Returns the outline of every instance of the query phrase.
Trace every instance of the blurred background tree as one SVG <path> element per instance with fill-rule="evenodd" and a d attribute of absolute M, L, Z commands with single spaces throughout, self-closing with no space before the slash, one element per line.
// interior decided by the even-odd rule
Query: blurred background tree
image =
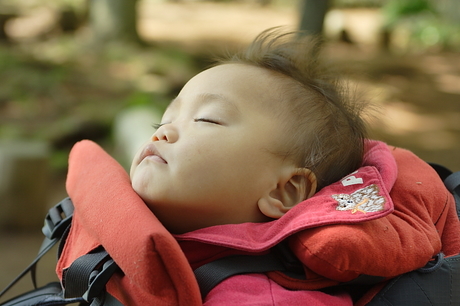
<path fill-rule="evenodd" d="M 304 31 L 308 35 L 319 35 L 323 33 L 324 19 L 329 8 L 329 0 L 304 0 L 300 2 L 300 15 L 299 30 Z"/>
<path fill-rule="evenodd" d="M 89 0 L 89 19 L 92 33 L 93 33 L 95 42 L 103 44 L 109 41 L 140 42 L 139 36 L 137 32 L 137 6 L 138 0 Z"/>

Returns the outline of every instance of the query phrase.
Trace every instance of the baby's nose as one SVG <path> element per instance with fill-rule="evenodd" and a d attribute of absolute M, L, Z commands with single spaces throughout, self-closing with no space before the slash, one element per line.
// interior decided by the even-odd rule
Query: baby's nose
<path fill-rule="evenodd" d="M 152 137 L 152 141 L 165 141 L 169 143 L 172 143 L 178 140 L 178 133 L 174 128 L 169 126 L 163 125 L 154 133 Z"/>

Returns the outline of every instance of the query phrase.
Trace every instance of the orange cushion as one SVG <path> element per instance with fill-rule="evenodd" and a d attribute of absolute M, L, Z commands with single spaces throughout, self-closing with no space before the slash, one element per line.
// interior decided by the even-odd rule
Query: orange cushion
<path fill-rule="evenodd" d="M 441 251 L 441 235 L 447 236 L 446 244 L 450 245 L 449 253 L 458 253 L 460 249 L 458 220 L 455 215 L 453 198 L 435 172 L 429 165 L 410 152 L 402 149 L 393 148 L 392 153 L 396 160 L 398 168 L 398 177 L 390 193 L 395 207 L 394 212 L 382 218 L 352 225 L 333 225 L 306 230 L 290 238 L 290 246 L 296 254 L 311 271 L 330 279 L 340 281 L 348 281 L 362 274 L 391 277 L 422 267 L 436 254 Z M 456 235 L 443 234 L 443 230 L 447 226 Z"/>

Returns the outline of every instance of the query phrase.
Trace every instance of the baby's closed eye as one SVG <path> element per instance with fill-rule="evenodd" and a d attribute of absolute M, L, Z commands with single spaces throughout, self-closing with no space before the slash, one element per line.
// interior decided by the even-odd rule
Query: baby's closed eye
<path fill-rule="evenodd" d="M 214 124 L 220 125 L 222 124 L 219 120 L 215 119 L 203 118 L 198 118 L 194 119 L 194 122 L 202 122 Z"/>

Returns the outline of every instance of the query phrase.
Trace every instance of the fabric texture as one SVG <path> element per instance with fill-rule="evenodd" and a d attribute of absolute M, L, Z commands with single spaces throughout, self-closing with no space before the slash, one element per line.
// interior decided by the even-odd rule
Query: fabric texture
<path fill-rule="evenodd" d="M 89 141 L 83 141 L 76 144 L 72 150 L 69 159 L 69 168 L 66 187 L 75 207 L 71 230 L 57 266 L 57 274 L 61 279 L 63 270 L 69 266 L 75 259 L 102 245 L 122 270 L 122 273 L 117 273 L 107 285 L 109 292 L 125 305 L 202 305 L 199 290 L 191 268 L 177 242 L 150 211 L 130 186 L 130 180 L 125 170 L 99 146 Z"/>
<path fill-rule="evenodd" d="M 218 258 L 234 254 L 264 254 L 281 241 L 288 241 L 290 248 L 304 265 L 307 280 L 299 281 L 278 273 L 238 275 L 225 280 L 211 291 L 203 303 L 207 306 L 224 305 L 353 305 L 350 295 L 339 291 L 325 293 L 318 290 L 351 280 L 362 274 L 381 276 L 389 278 L 424 266 L 429 259 L 442 250 L 448 256 L 460 253 L 459 223 L 456 214 L 453 199 L 431 167 L 409 151 L 389 147 L 381 142 L 367 141 L 363 167 L 338 182 L 324 188 L 313 197 L 297 205 L 281 218 L 272 222 L 219 225 L 172 237 L 132 189 L 128 176 L 124 169 L 95 143 L 84 141 L 75 145 L 70 155 L 67 191 L 75 206 L 74 218 L 71 231 L 56 269 L 58 276 L 77 258 L 102 245 L 123 271 L 115 275 L 108 284 L 108 291 L 126 305 L 201 305 L 202 301 L 192 269 Z M 381 287 L 376 286 L 355 305 L 365 305 Z"/>
<path fill-rule="evenodd" d="M 232 305 L 251 305 L 266 306 L 270 305 L 277 306 L 302 306 L 306 305 L 313 306 L 343 306 L 352 305 L 353 303 L 349 295 L 342 291 L 327 294 L 320 291 L 294 290 L 287 290 L 263 274 L 248 274 L 231 278 L 221 283 L 216 290 L 212 290 L 208 295 L 203 305 L 205 306 Z"/>
<path fill-rule="evenodd" d="M 447 190 L 437 174 L 429 165 L 407 150 L 390 147 L 380 142 L 368 141 L 366 148 L 366 154 L 362 168 L 339 182 L 325 188 L 313 197 L 301 203 L 280 219 L 270 223 L 227 225 L 217 226 L 175 236 L 179 241 L 193 268 L 219 258 L 233 254 L 259 254 L 284 239 L 288 239 L 291 248 L 297 257 L 304 263 L 307 280 L 303 281 L 290 278 L 283 274 L 275 272 L 269 273 L 270 279 L 286 288 L 294 289 L 315 290 L 337 285 L 343 282 L 350 281 L 362 274 L 390 278 L 424 266 L 430 259 L 442 250 L 448 256 L 460 253 L 460 243 L 458 233 L 460 228 L 452 195 Z M 353 209 L 342 211 L 327 208 L 327 204 L 337 208 L 337 202 L 330 201 L 339 191 L 349 195 L 371 184 L 377 184 L 381 195 L 386 198 L 385 191 L 389 191 L 390 200 L 385 207 L 376 218 L 371 218 L 375 212 L 365 212 Z M 380 288 L 376 286 L 360 302 L 363 306 Z M 227 286 L 241 281 L 239 276 L 235 276 L 223 282 Z M 226 294 L 218 286 L 210 292 L 211 296 Z M 358 181 L 362 178 L 363 184 L 340 186 L 343 182 Z M 367 176 L 369 168 L 374 171 L 372 175 Z"/>

